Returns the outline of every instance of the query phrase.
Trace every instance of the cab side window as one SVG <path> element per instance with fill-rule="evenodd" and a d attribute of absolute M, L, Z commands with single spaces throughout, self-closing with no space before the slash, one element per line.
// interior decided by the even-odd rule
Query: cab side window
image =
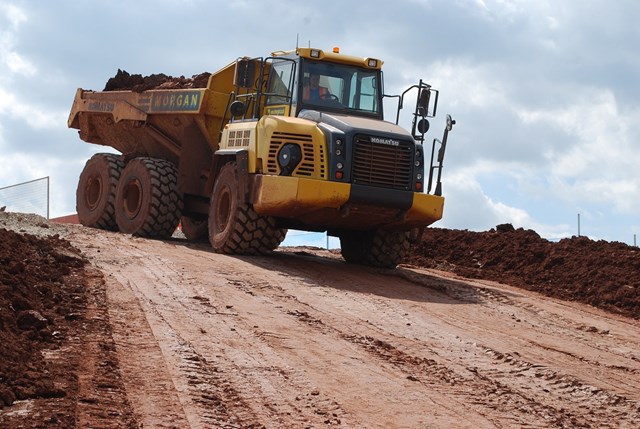
<path fill-rule="evenodd" d="M 268 83 L 266 105 L 279 104 L 287 104 L 291 99 L 293 91 L 293 72 L 294 64 L 288 60 L 284 62 L 275 62 L 272 64 Z"/>

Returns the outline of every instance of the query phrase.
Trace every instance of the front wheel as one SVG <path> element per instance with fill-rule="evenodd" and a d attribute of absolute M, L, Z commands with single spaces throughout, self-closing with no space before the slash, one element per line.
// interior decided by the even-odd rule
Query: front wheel
<path fill-rule="evenodd" d="M 346 232 L 340 235 L 341 253 L 346 262 L 354 264 L 358 264 L 367 265 L 384 268 L 394 268 L 405 259 L 410 247 L 409 233 L 404 231 L 396 231 L 377 230 L 373 231 L 352 231 Z"/>
<path fill-rule="evenodd" d="M 146 157 L 140 157 L 130 161 L 122 172 L 116 193 L 115 209 L 116 221 L 121 232 L 149 238 L 167 239 L 171 237 L 178 225 L 182 209 L 182 199 L 177 187 L 177 169 L 173 164 L 165 160 Z"/>
<path fill-rule="evenodd" d="M 287 230 L 277 227 L 274 217 L 258 215 L 251 205 L 240 201 L 238 196 L 239 186 L 237 175 L 237 167 L 235 162 L 230 162 L 223 166 L 216 180 L 211 198 L 208 220 L 209 240 L 214 250 L 218 253 L 248 255 L 268 253 L 278 247 L 285 237 Z"/>

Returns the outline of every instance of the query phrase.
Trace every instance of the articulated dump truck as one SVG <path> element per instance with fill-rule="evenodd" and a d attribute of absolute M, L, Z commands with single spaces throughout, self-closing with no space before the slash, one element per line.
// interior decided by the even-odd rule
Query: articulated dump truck
<path fill-rule="evenodd" d="M 117 149 L 122 154 L 100 153 L 90 158 L 80 176 L 77 191 L 77 212 L 82 225 L 152 238 L 170 238 L 179 224 L 188 240 L 208 239 L 215 252 L 240 255 L 263 254 L 278 248 L 288 229 L 325 232 L 340 239 L 342 255 L 347 262 L 382 267 L 395 267 L 408 252 L 411 240 L 420 237 L 425 227 L 440 219 L 443 212 L 441 173 L 448 134 L 455 122 L 448 114 L 442 139 L 433 139 L 430 154 L 424 150 L 425 135 L 436 112 L 439 92 L 421 80 L 398 96 L 383 95 L 382 60 L 343 55 L 336 48 L 330 52 L 309 48 L 299 48 L 293 51 L 277 52 L 266 58 L 240 58 L 210 76 L 206 88 L 96 91 L 78 89 L 68 121 L 84 141 Z M 409 132 L 398 125 L 403 107 L 415 96 L 415 107 L 403 116 L 412 128 Z M 395 111 L 395 122 L 383 120 L 383 102 L 386 96 Z"/>

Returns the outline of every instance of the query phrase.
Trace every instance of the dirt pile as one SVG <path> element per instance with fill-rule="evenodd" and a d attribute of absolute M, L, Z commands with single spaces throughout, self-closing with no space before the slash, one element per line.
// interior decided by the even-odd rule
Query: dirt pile
<path fill-rule="evenodd" d="M 585 237 L 574 237 L 553 242 L 543 239 L 533 230 L 515 229 L 508 223 L 486 232 L 427 228 L 421 242 L 414 247 L 408 262 L 415 265 L 449 271 L 465 277 L 491 280 L 516 286 L 561 299 L 586 303 L 613 312 L 640 319 L 640 249 L 620 242 L 593 241 Z"/>
<path fill-rule="evenodd" d="M 69 378 L 65 370 L 46 364 L 43 351 L 59 350 L 65 343 L 70 325 L 77 324 L 82 319 L 86 305 L 85 288 L 81 280 L 85 263 L 69 243 L 55 236 L 40 238 L 27 234 L 21 234 L 0 228 L 0 345 L 0 406 L 10 405 L 17 399 L 48 398 L 67 396 L 66 388 L 73 388 L 75 381 Z"/>
<path fill-rule="evenodd" d="M 107 81 L 104 91 L 133 90 L 131 91 L 140 92 L 153 89 L 178 89 L 201 88 L 206 88 L 211 73 L 206 72 L 187 78 L 183 76 L 177 77 L 169 76 L 161 73 L 143 77 L 141 74 L 130 74 L 123 70 L 118 69 L 116 75 Z"/>
<path fill-rule="evenodd" d="M 0 220 L 0 428 L 10 428 L 137 427 L 121 379 L 107 308 L 103 276 L 90 266 L 78 250 L 60 236 L 70 233 L 67 227 L 49 222 L 39 216 L 24 214 L 1 213 Z"/>

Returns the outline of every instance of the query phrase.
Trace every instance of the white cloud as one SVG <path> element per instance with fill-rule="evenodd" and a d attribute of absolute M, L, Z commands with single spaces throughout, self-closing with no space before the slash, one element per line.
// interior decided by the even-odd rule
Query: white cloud
<path fill-rule="evenodd" d="M 615 97 L 610 91 L 604 90 L 598 91 L 594 88 L 582 88 L 577 93 L 586 95 L 577 97 L 565 107 L 549 110 L 527 110 L 523 107 L 519 112 L 519 117 L 526 123 L 530 123 L 558 128 L 571 137 L 571 144 L 565 147 L 556 145 L 546 153 L 549 164 L 549 172 L 554 182 L 552 189 L 561 194 L 563 198 L 576 201 L 608 202 L 622 212 L 631 213 L 640 213 L 640 177 L 637 172 L 640 159 L 638 136 L 634 134 L 632 125 L 640 121 L 640 112 L 636 110 L 621 112 L 617 105 Z"/>
<path fill-rule="evenodd" d="M 6 55 L 4 60 L 10 71 L 14 73 L 19 73 L 27 76 L 31 76 L 35 74 L 37 70 L 35 66 L 27 60 L 26 60 L 16 52 L 10 52 Z"/>
<path fill-rule="evenodd" d="M 0 4 L 0 11 L 2 11 L 8 20 L 13 30 L 17 30 L 17 29 L 21 23 L 27 21 L 27 16 L 22 9 L 14 5 L 10 4 Z"/>
<path fill-rule="evenodd" d="M 34 129 L 56 128 L 66 116 L 60 111 L 39 107 L 28 101 L 37 97 L 22 95 L 15 92 L 15 76 L 19 75 L 26 78 L 34 77 L 38 69 L 23 56 L 14 50 L 18 30 L 21 24 L 27 21 L 27 15 L 23 10 L 13 5 L 2 4 L 0 8 L 0 19 L 7 21 L 8 25 L 0 31 L 0 82 L 0 120 L 4 118 L 17 119 L 24 122 Z M 0 145 L 6 145 L 6 140 L 3 133 L 6 127 L 0 127 Z"/>
<path fill-rule="evenodd" d="M 15 36 L 21 23 L 27 21 L 27 16 L 23 10 L 13 5 L 0 5 L 0 12 L 4 13 L 4 18 L 9 22 L 9 26 L 0 32 L 0 62 L 6 66 L 11 73 L 17 73 L 29 76 L 33 75 L 36 71 L 34 65 L 14 50 Z"/>
<path fill-rule="evenodd" d="M 23 121 L 32 128 L 37 129 L 57 128 L 62 124 L 66 124 L 66 120 L 69 112 L 61 110 L 48 111 L 47 109 L 35 106 L 19 100 L 25 100 L 11 93 L 7 92 L 0 87 L 0 115 L 5 115 Z"/>
<path fill-rule="evenodd" d="M 499 64 L 471 64 L 469 60 L 451 59 L 442 62 L 438 61 L 432 63 L 426 74 L 433 77 L 431 80 L 434 86 L 446 95 L 447 102 L 452 108 L 463 109 L 487 109 L 508 104 L 506 90 L 501 81 L 495 77 L 504 73 Z M 415 68 L 411 68 L 403 74 L 408 81 L 412 75 L 414 81 L 416 75 L 421 75 Z"/>
<path fill-rule="evenodd" d="M 442 220 L 434 226 L 449 228 L 482 231 L 488 230 L 500 224 L 509 223 L 516 228 L 533 229 L 544 238 L 553 239 L 566 237 L 571 235 L 568 231 L 568 224 L 550 224 L 538 221 L 524 208 L 511 206 L 503 202 L 494 199 L 487 195 L 481 184 L 476 179 L 477 171 L 469 170 L 459 170 L 447 174 L 446 180 L 443 184 L 445 200 L 445 212 Z M 481 171 L 487 169 L 482 166 Z"/>
<path fill-rule="evenodd" d="M 440 223 L 449 227 L 461 229 L 468 228 L 479 230 L 489 229 L 497 224 L 517 221 L 519 222 L 528 217 L 523 210 L 507 206 L 499 202 L 494 202 L 484 191 L 476 178 L 476 172 L 464 169 L 448 172 L 443 184 L 445 200 L 445 215 Z"/>

